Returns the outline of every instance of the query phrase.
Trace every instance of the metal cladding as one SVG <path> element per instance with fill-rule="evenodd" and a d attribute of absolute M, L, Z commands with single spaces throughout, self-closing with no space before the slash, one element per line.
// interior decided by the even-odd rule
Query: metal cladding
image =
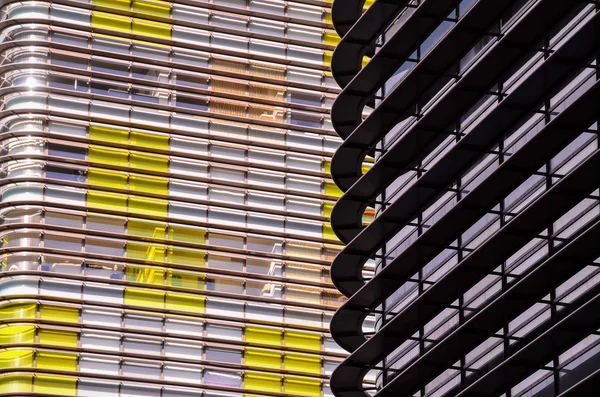
<path fill-rule="evenodd" d="M 333 397 L 329 385 L 331 372 L 347 355 L 329 334 L 329 321 L 345 298 L 335 289 L 330 278 L 330 262 L 343 247 L 330 226 L 329 215 L 341 192 L 330 177 L 331 156 L 342 141 L 331 126 L 330 108 L 341 89 L 331 74 L 331 56 L 340 38 L 330 21 L 332 0 L 4 0 L 0 10 L 0 396 L 167 397 Z"/>
<path fill-rule="evenodd" d="M 595 396 L 600 379 L 600 312 L 594 309 L 600 296 L 600 140 L 597 123 L 600 116 L 600 74 L 597 70 L 600 41 L 600 6 L 594 2 L 551 0 L 376 0 L 361 14 L 363 3 L 335 0 L 331 17 L 337 32 L 343 35 L 331 59 L 333 76 L 342 89 L 332 107 L 332 124 L 343 141 L 331 160 L 332 178 L 344 193 L 331 212 L 331 225 L 345 246 L 331 264 L 333 284 L 348 298 L 332 318 L 330 329 L 335 341 L 352 354 L 331 375 L 331 388 L 336 397 L 397 396 L 442 397 L 467 396 L 548 397 Z M 376 216 L 370 224 L 363 223 L 364 210 L 374 205 Z M 365 375 L 376 375 L 376 387 L 365 383 Z M 376 160 L 370 169 L 361 166 L 372 157 Z M 364 325 L 375 317 L 374 330 Z"/>

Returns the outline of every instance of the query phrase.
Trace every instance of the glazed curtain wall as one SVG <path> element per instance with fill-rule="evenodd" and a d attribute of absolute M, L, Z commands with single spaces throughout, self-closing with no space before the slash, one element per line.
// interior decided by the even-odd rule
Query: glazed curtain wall
<path fill-rule="evenodd" d="M 121 391 L 141 386 L 144 381 L 152 393 L 147 395 L 187 390 L 176 386 L 205 384 L 208 390 L 225 386 L 233 388 L 262 379 L 271 381 L 271 386 L 282 386 L 293 394 L 296 387 L 303 387 L 307 395 L 320 393 L 320 384 L 339 360 L 340 355 L 329 339 L 324 339 L 318 334 L 258 326 L 238 327 L 200 318 L 196 316 L 168 315 L 85 305 L 60 306 L 44 302 L 38 304 L 24 300 L 2 307 L 0 314 L 4 320 L 20 321 L 0 329 L 0 337 L 6 349 L 0 355 L 2 368 L 33 368 L 59 371 L 61 375 L 36 375 L 32 386 L 32 376 L 4 375 L 3 392 L 22 392 L 33 391 L 66 395 L 87 394 L 92 387 L 109 394 L 118 390 L 118 383 L 105 379 L 91 379 L 95 371 L 105 375 L 115 375 L 126 380 Z M 13 280 L 14 287 L 18 285 L 26 290 L 33 286 L 23 281 Z M 275 391 L 266 384 L 254 384 L 256 390 Z M 283 368 L 288 374 L 284 377 L 277 374 L 277 370 Z M 161 377 L 165 382 L 151 382 L 154 376 Z M 125 326 L 128 332 L 118 332 Z M 321 354 L 322 359 L 315 358 L 315 354 Z M 80 372 L 78 382 L 76 376 L 75 372 Z M 84 329 L 77 324 L 86 325 Z M 28 379 L 28 383 L 19 380 Z"/>
<path fill-rule="evenodd" d="M 344 355 L 328 334 L 329 320 L 343 299 L 331 285 L 328 266 L 340 247 L 327 218 L 340 192 L 329 177 L 330 157 L 340 142 L 331 127 L 329 109 L 339 90 L 328 71 L 332 51 L 339 40 L 330 24 L 330 4 L 221 0 L 190 6 L 162 1 L 100 1 L 89 3 L 70 1 L 60 5 L 26 2 L 3 7 L 3 49 L 1 128 L 2 195 L 0 232 L 2 256 L 0 319 L 0 393 L 42 393 L 59 395 L 194 396 L 288 395 L 317 397 L 330 395 L 329 376 Z"/>

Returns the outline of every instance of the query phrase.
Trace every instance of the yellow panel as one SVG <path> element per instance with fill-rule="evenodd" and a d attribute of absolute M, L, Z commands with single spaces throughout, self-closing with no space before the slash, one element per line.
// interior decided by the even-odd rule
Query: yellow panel
<path fill-rule="evenodd" d="M 75 323 L 79 323 L 79 309 L 75 308 L 55 306 L 43 305 L 40 308 L 40 318 L 45 320 L 60 321 Z"/>
<path fill-rule="evenodd" d="M 372 168 L 373 164 L 367 163 L 363 163 L 363 165 L 361 167 L 361 171 L 364 175 L 365 174 Z"/>
<path fill-rule="evenodd" d="M 189 242 L 193 243 L 202 244 L 206 243 L 206 230 L 200 229 L 178 225 L 174 226 L 170 226 L 168 230 L 168 238 L 171 240 Z"/>
<path fill-rule="evenodd" d="M 279 376 L 272 376 L 251 372 L 246 372 L 244 375 L 244 388 L 249 389 L 264 391 L 275 392 L 281 392 L 281 380 Z"/>
<path fill-rule="evenodd" d="M 326 23 L 331 24 L 332 24 L 332 19 L 331 12 L 326 12 L 324 15 L 324 19 Z"/>
<path fill-rule="evenodd" d="M 249 343 L 257 343 L 273 345 L 281 345 L 282 341 L 282 333 L 280 330 L 276 330 L 264 328 L 250 327 L 246 327 L 245 332 L 245 341 Z"/>
<path fill-rule="evenodd" d="M 73 354 L 69 354 L 49 352 L 37 352 L 36 357 L 36 367 L 40 368 L 57 370 L 72 371 L 77 371 L 77 355 Z"/>
<path fill-rule="evenodd" d="M 167 195 L 168 193 L 168 178 L 153 177 L 149 177 L 137 175 L 130 175 L 129 182 L 129 188 L 134 191 L 138 191 L 156 194 Z"/>
<path fill-rule="evenodd" d="M 284 345 L 286 346 L 307 349 L 317 350 L 321 350 L 321 336 L 313 334 L 310 334 L 299 332 L 286 331 L 284 334 Z"/>
<path fill-rule="evenodd" d="M 0 346 L 7 344 L 26 343 L 35 343 L 35 326 L 2 326 L 0 329 Z"/>
<path fill-rule="evenodd" d="M 134 0 L 133 5 L 133 10 L 136 12 L 144 13 L 167 18 L 171 16 L 171 3 L 166 1 L 161 1 L 153 0 L 155 1 L 143 0 Z"/>
<path fill-rule="evenodd" d="M 270 351 L 249 349 L 244 352 L 244 364 L 250 366 L 261 368 L 280 369 L 281 367 L 281 353 L 274 353 Z"/>
<path fill-rule="evenodd" d="M 323 212 L 323 216 L 330 217 L 334 206 L 334 204 L 326 203 L 324 203 L 322 207 Z"/>
<path fill-rule="evenodd" d="M 129 211 L 136 214 L 140 214 L 154 216 L 167 216 L 167 201 L 136 196 L 130 196 L 129 198 L 128 207 Z"/>
<path fill-rule="evenodd" d="M 325 50 L 323 56 L 323 64 L 326 66 L 331 66 L 331 60 L 333 53 L 333 51 Z"/>
<path fill-rule="evenodd" d="M 165 235 L 166 223 L 162 222 L 157 222 L 134 219 L 130 219 L 127 224 L 127 234 L 144 237 L 164 239 Z"/>
<path fill-rule="evenodd" d="M 87 194 L 87 205 L 90 207 L 116 211 L 125 211 L 127 207 L 127 196 L 120 194 L 96 191 L 97 190 L 89 190 Z"/>
<path fill-rule="evenodd" d="M 168 172 L 168 157 L 163 155 L 154 155 L 146 154 L 138 152 L 131 152 L 130 163 L 131 168 L 157 171 Z"/>
<path fill-rule="evenodd" d="M 341 40 L 339 36 L 334 32 L 325 32 L 323 37 L 323 41 L 325 44 L 332 45 L 337 45 L 340 41 Z"/>
<path fill-rule="evenodd" d="M 337 240 L 338 239 L 333 230 L 330 223 L 324 223 L 323 226 L 323 236 L 324 238 Z"/>
<path fill-rule="evenodd" d="M 291 371 L 298 371 L 309 372 L 319 374 L 321 373 L 321 359 L 318 357 L 308 355 L 292 354 L 284 354 L 284 369 Z"/>
<path fill-rule="evenodd" d="M 96 28 L 100 28 L 109 30 L 113 32 L 130 33 L 131 31 L 131 19 L 128 17 L 120 16 L 113 14 L 103 12 L 93 11 L 92 14 L 92 27 Z"/>
<path fill-rule="evenodd" d="M 172 292 L 168 292 L 166 298 L 166 309 L 186 311 L 197 313 L 204 313 L 205 309 L 205 299 L 204 297 L 188 294 L 176 293 Z"/>
<path fill-rule="evenodd" d="M 125 304 L 130 305 L 141 306 L 146 307 L 157 308 L 161 309 L 164 308 L 164 293 L 148 290 L 144 290 L 132 288 L 125 288 Z"/>
<path fill-rule="evenodd" d="M 164 268 L 150 267 L 128 265 L 126 269 L 126 277 L 127 281 L 142 283 L 146 283 L 160 285 L 164 285 Z"/>
<path fill-rule="evenodd" d="M 323 165 L 324 171 L 325 173 L 330 174 L 331 172 L 331 161 L 323 161 Z"/>
<path fill-rule="evenodd" d="M 88 160 L 92 162 L 106 164 L 116 165 L 126 167 L 129 165 L 129 152 L 126 150 L 113 148 L 109 148 L 101 146 L 94 145 L 90 145 L 88 152 Z"/>
<path fill-rule="evenodd" d="M 128 143 L 129 130 L 120 129 L 102 126 L 92 125 L 89 128 L 89 135 L 90 139 L 119 143 L 126 144 Z"/>
<path fill-rule="evenodd" d="M 371 58 L 366 56 L 363 56 L 362 61 L 362 68 L 363 68 L 367 65 Z"/>
<path fill-rule="evenodd" d="M 342 192 L 334 183 L 330 182 L 326 182 L 325 184 L 324 182 L 324 193 L 331 196 L 340 197 L 342 196 Z"/>
<path fill-rule="evenodd" d="M 206 266 L 206 254 L 203 252 L 192 250 L 180 248 L 169 248 L 168 255 L 168 263 L 174 263 L 185 264 L 199 266 Z"/>
<path fill-rule="evenodd" d="M 169 148 L 169 137 L 165 135 L 136 131 L 132 131 L 130 135 L 131 144 L 137 146 L 142 146 L 168 150 Z"/>
<path fill-rule="evenodd" d="M 17 304 L 7 305 L 0 308 L 0 319 L 32 319 L 36 317 L 36 303 L 30 303 L 32 304 L 26 303 L 28 304 Z"/>
<path fill-rule="evenodd" d="M 26 367 L 31 368 L 33 365 L 33 351 L 30 349 L 17 349 L 11 350 L 0 351 L 0 368 L 12 368 L 10 367 L 24 368 Z"/>
<path fill-rule="evenodd" d="M 321 397 L 321 384 L 319 381 L 308 378 L 291 377 L 287 376 L 284 380 L 284 392 L 288 394 L 308 396 L 315 397 Z"/>
<path fill-rule="evenodd" d="M 175 286 L 188 288 L 201 289 L 205 289 L 205 275 L 201 274 L 200 275 L 195 272 L 188 272 L 172 270 L 169 270 L 168 275 L 167 283 L 171 286 Z"/>
<path fill-rule="evenodd" d="M 164 246 L 156 244 L 153 245 L 149 244 L 134 242 L 127 242 L 126 251 L 126 257 L 128 258 L 148 260 L 157 260 L 161 261 L 164 260 Z M 163 256 L 159 253 L 162 252 Z"/>
<path fill-rule="evenodd" d="M 116 188 L 127 189 L 128 187 L 127 183 L 128 179 L 127 173 L 115 171 L 102 170 L 91 168 L 88 171 L 88 184 L 96 186 L 103 186 Z"/>
<path fill-rule="evenodd" d="M 61 346 L 65 346 L 78 347 L 78 333 L 74 332 L 63 331 L 47 329 L 41 329 L 38 331 L 39 343 L 44 344 Z"/>
<path fill-rule="evenodd" d="M 63 396 L 75 396 L 77 393 L 76 382 L 76 378 L 69 378 L 56 376 L 36 375 L 34 379 L 34 390 L 36 393 L 55 394 Z"/>
<path fill-rule="evenodd" d="M 132 33 L 138 35 L 142 35 L 169 40 L 171 37 L 171 24 L 156 22 L 137 18 L 133 18 L 133 28 Z"/>
<path fill-rule="evenodd" d="M 159 244 L 151 244 L 153 245 L 149 245 L 146 251 L 145 257 L 143 259 L 150 261 L 164 261 L 165 247 Z"/>
<path fill-rule="evenodd" d="M 33 376 L 31 375 L 17 375 L 10 374 L 6 375 L 0 376 L 0 393 L 28 393 L 32 392 Z"/>
<path fill-rule="evenodd" d="M 164 262 L 165 258 L 165 252 L 166 248 L 164 246 L 157 244 L 153 244 L 151 245 L 150 245 L 146 252 L 146 256 L 145 259 L 149 261 L 157 261 Z"/>
<path fill-rule="evenodd" d="M 128 0 L 92 0 L 92 4 L 100 6 L 110 7 L 125 10 L 130 10 L 130 1 Z"/>

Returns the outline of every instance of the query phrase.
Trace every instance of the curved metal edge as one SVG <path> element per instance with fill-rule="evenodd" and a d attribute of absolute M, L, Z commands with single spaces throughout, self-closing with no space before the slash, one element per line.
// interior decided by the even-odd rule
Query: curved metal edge
<path fill-rule="evenodd" d="M 449 176 L 445 174 L 463 163 L 473 150 L 506 130 L 524 114 L 528 106 L 534 106 L 545 95 L 570 74 L 577 70 L 578 66 L 594 53 L 600 45 L 600 34 L 595 33 L 600 30 L 600 15 L 596 14 L 566 43 L 562 46 L 547 60 L 518 88 L 509 95 L 496 109 L 450 152 L 447 156 L 454 156 L 454 160 L 448 164 L 449 157 L 441 160 L 413 187 L 418 188 L 421 184 L 435 186 L 450 183 Z M 332 274 L 336 274 L 335 285 L 342 293 L 351 295 L 360 289 L 360 269 L 353 269 L 360 260 L 350 260 L 351 256 L 360 256 L 360 254 L 346 249 L 345 265 L 338 268 L 337 259 L 332 266 Z M 338 203 L 332 211 L 332 218 L 345 216 L 344 220 L 349 227 L 363 228 L 361 224 L 351 225 L 352 218 L 347 215 L 353 212 L 362 213 L 364 202 L 351 196 L 355 188 L 366 186 L 365 190 L 373 187 L 364 176 Z M 381 158 L 367 174 L 375 173 L 375 180 L 382 181 L 391 177 L 384 175 L 386 168 L 386 159 L 393 159 L 407 155 L 402 151 L 409 145 L 397 145 L 390 150 L 389 155 Z M 414 189 L 408 189 L 403 196 L 408 197 Z M 379 224 L 376 219 L 369 227 Z M 359 247 L 356 243 L 354 251 Z M 443 182 L 439 181 L 443 175 Z M 511 104 L 516 105 L 512 109 Z M 465 155 L 461 156 L 461 150 Z"/>
<path fill-rule="evenodd" d="M 523 212 L 519 214 L 489 240 L 461 262 L 438 282 L 399 313 L 340 365 L 333 374 L 331 380 L 332 389 L 337 397 L 355 397 L 359 391 L 363 397 L 368 396 L 362 386 L 364 375 L 385 356 L 395 350 L 401 343 L 442 310 L 441 299 L 451 301 L 487 275 L 499 262 L 504 260 L 518 250 L 531 236 L 536 234 L 554 219 L 565 213 L 574 205 L 597 188 L 597 181 L 592 174 L 600 165 L 600 151 L 596 151 L 595 155 L 587 160 L 555 185 Z M 411 394 L 412 390 L 404 389 L 401 391 Z M 385 394 L 391 396 L 397 395 L 397 393 Z M 350 378 L 350 373 L 358 377 Z"/>
<path fill-rule="evenodd" d="M 407 169 L 414 159 L 436 139 L 441 139 L 441 134 L 437 132 L 444 129 L 458 114 L 468 108 L 464 103 L 459 106 L 450 98 L 451 94 L 460 96 L 459 88 L 470 84 L 474 87 L 482 86 L 495 79 L 504 68 L 508 68 L 525 50 L 512 51 L 511 56 L 505 54 L 512 46 L 512 40 L 519 39 L 524 42 L 523 47 L 530 45 L 535 42 L 535 38 L 547 30 L 555 21 L 576 5 L 555 0 L 542 0 L 500 41 L 498 45 L 459 81 L 443 99 L 418 122 L 425 125 L 424 131 L 418 132 L 414 126 L 395 143 L 393 147 L 364 175 L 348 179 L 355 182 L 338 201 L 331 214 L 331 223 L 336 234 L 341 241 L 349 245 L 347 249 L 355 248 L 359 245 L 357 241 L 349 243 L 364 230 L 360 219 L 363 215 L 359 210 L 376 198 L 394 178 Z M 335 182 L 340 186 L 340 171 L 346 179 L 349 174 L 348 169 L 355 170 L 362 159 L 356 157 L 371 148 L 371 144 L 377 141 L 377 135 L 383 135 L 400 116 L 403 110 L 395 106 L 403 102 L 408 106 L 413 102 L 410 98 L 416 97 L 417 87 L 422 87 L 425 82 L 419 80 L 417 69 L 409 76 L 418 76 L 405 79 L 383 103 L 360 126 L 337 150 L 332 160 L 331 172 Z M 444 55 L 449 56 L 448 52 L 465 33 L 461 33 L 445 47 L 441 45 L 436 48 L 444 48 Z M 480 97 L 471 89 L 469 97 L 461 98 L 463 102 L 469 101 Z M 425 75 L 423 79 L 438 80 L 430 75 Z M 430 54 L 437 63 L 441 62 L 431 54 L 437 54 L 434 49 Z M 422 60 L 421 65 L 436 68 Z M 368 227 L 374 227 L 376 220 Z M 347 201 L 357 201 L 348 205 Z M 528 23 L 535 20 L 539 23 Z M 447 69 L 442 68 L 440 74 Z"/>
<path fill-rule="evenodd" d="M 600 388 L 600 368 L 587 377 L 563 392 L 557 397 L 596 397 Z"/>
<path fill-rule="evenodd" d="M 493 22 L 504 10 L 509 0 L 495 1 L 491 12 L 484 7 L 486 0 L 480 0 L 446 36 L 447 37 L 427 55 L 390 94 L 382 103 L 341 145 L 332 158 L 331 169 L 332 178 L 342 191 L 352 192 L 338 200 L 339 205 L 356 195 L 356 200 L 370 202 L 379 194 L 384 183 L 371 183 L 381 180 L 380 172 L 389 173 L 387 168 L 378 163 L 364 176 L 361 169 L 362 162 L 373 146 L 387 131 L 392 119 L 398 120 L 409 116 L 409 106 L 416 100 L 420 88 L 429 86 L 441 79 L 443 84 L 448 79 L 442 77 L 446 70 L 462 56 L 480 37 L 479 32 Z M 362 228 L 362 224 L 358 220 L 362 215 L 360 204 L 344 204 L 342 209 L 332 212 L 332 221 L 336 234 L 341 241 L 347 243 L 356 236 Z M 351 104 L 345 103 L 346 98 L 351 102 L 362 96 L 356 93 L 350 95 L 347 88 L 338 97 L 333 105 L 331 115 L 335 130 L 340 134 L 340 121 L 335 110 L 345 109 L 344 114 L 351 114 L 357 103 Z M 397 40 L 402 34 L 398 33 L 387 43 L 395 45 Z M 370 63 L 360 74 L 357 79 L 369 73 Z M 353 225 L 340 225 L 339 219 L 348 221 Z M 411 26 L 411 18 L 399 30 Z M 377 63 L 377 56 L 371 61 Z M 414 23 L 420 23 L 417 17 Z M 428 10 L 419 9 L 420 13 Z M 386 108 L 391 103 L 391 110 Z M 428 71 L 424 75 L 421 70 Z M 342 212 L 341 217 L 336 214 Z"/>
<path fill-rule="evenodd" d="M 513 354 L 484 376 L 455 397 L 464 397 L 476 395 L 493 395 L 494 391 L 506 391 L 524 379 L 534 371 L 538 369 L 594 332 L 600 324 L 600 312 L 596 309 L 600 303 L 600 295 L 597 288 L 593 288 L 589 294 L 584 295 L 585 299 L 578 300 L 565 310 L 571 312 L 567 315 L 560 313 L 559 318 L 564 317 L 544 332 L 544 328 L 538 327 L 527 336 L 534 336 L 536 331 L 542 333 L 521 349 L 517 350 L 518 346 L 514 346 Z M 589 297 L 594 291 L 596 296 Z M 585 396 L 578 393 L 578 397 Z"/>
<path fill-rule="evenodd" d="M 456 62 L 480 39 L 481 35 L 504 11 L 510 4 L 509 0 L 499 0 L 488 3 L 484 0 L 480 0 L 446 33 L 445 38 L 432 49 L 400 82 L 363 123 L 360 107 L 365 95 L 375 92 L 387 77 L 378 65 L 384 63 L 380 58 L 387 51 L 391 53 L 384 61 L 392 65 L 391 54 L 412 51 L 412 46 L 402 51 L 397 47 L 405 47 L 405 36 L 410 35 L 415 28 L 411 26 L 411 21 L 423 24 L 418 15 L 429 10 L 416 9 L 414 19 L 408 19 L 388 41 L 348 87 L 341 91 L 331 109 L 331 119 L 337 133 L 345 139 L 336 153 L 338 165 L 333 159 L 331 171 L 334 181 L 345 192 L 363 175 L 353 167 L 346 167 L 347 164 L 362 161 L 366 155 L 390 128 L 383 128 L 410 116 L 412 112 L 409 108 L 418 99 L 418 95 L 438 81 L 445 83 L 448 79 L 440 77 Z M 398 61 L 390 71 L 395 72 L 402 62 Z M 372 67 L 378 63 L 377 69 Z"/>
<path fill-rule="evenodd" d="M 363 108 L 370 103 L 377 92 L 397 71 L 423 41 L 432 34 L 441 21 L 458 5 L 459 0 L 422 0 L 416 8 L 406 8 L 407 0 L 399 0 L 397 4 L 388 4 L 374 3 L 342 39 L 333 54 L 331 67 L 335 79 L 343 90 L 332 107 L 332 121 L 338 134 L 345 139 L 361 124 Z M 362 58 L 377 38 L 377 34 L 383 34 L 385 30 L 403 10 L 402 19 L 389 27 L 385 43 L 378 50 L 363 69 Z M 496 0 L 495 7 L 502 7 L 509 0 Z M 491 1 L 489 0 L 479 0 L 479 3 Z M 461 52 L 456 47 L 453 52 Z"/>
<path fill-rule="evenodd" d="M 464 354 L 481 344 L 495 331 L 502 327 L 570 278 L 574 276 L 583 268 L 594 261 L 600 254 L 600 247 L 596 242 L 600 240 L 600 217 L 596 217 L 587 228 L 583 227 L 578 236 L 561 248 L 549 258 L 542 258 L 540 265 L 533 265 L 534 269 L 522 279 L 515 282 L 512 286 L 451 333 L 400 373 L 382 390 L 383 394 L 392 390 L 415 389 L 415 378 L 420 382 L 430 380 L 443 371 L 444 365 L 450 366 Z M 471 377 L 472 384 L 462 392 L 467 393 L 467 389 L 477 388 L 488 379 L 495 377 L 491 373 L 501 369 L 500 365 L 476 381 Z M 482 391 L 492 391 L 492 387 L 488 384 Z M 436 362 L 436 367 L 428 366 L 426 362 Z M 600 292 L 599 284 L 596 291 Z M 586 299 L 579 303 L 585 303 Z"/>
<path fill-rule="evenodd" d="M 356 293 L 337 311 L 332 320 L 330 326 L 340 336 L 335 340 L 341 345 L 356 348 L 365 341 L 360 325 L 365 315 L 365 311 L 372 310 L 412 275 L 425 262 L 441 252 L 441 247 L 450 242 L 480 216 L 495 202 L 515 188 L 526 179 L 528 172 L 535 172 L 544 162 L 548 161 L 578 136 L 578 129 L 557 131 L 553 126 L 558 122 L 566 122 L 576 127 L 586 128 L 586 123 L 593 121 L 594 107 L 585 108 L 578 105 L 585 104 L 599 103 L 600 84 L 596 83 L 592 88 L 575 102 L 575 106 L 567 108 L 557 117 L 558 121 L 542 129 L 517 152 L 460 201 L 440 220 L 429 229 Z M 448 153 L 447 161 L 442 160 L 421 179 L 425 185 L 441 184 L 437 175 L 459 163 L 459 158 L 453 159 L 452 155 L 462 157 L 468 162 L 469 158 L 477 155 L 475 148 L 480 151 L 485 150 L 485 144 L 476 145 L 473 141 L 478 139 L 476 130 L 460 142 L 452 152 Z M 352 265 L 360 261 L 360 254 L 349 258 L 340 258 L 346 265 L 344 274 L 332 273 L 332 277 L 338 277 L 336 287 L 356 287 L 358 276 Z M 506 124 L 489 121 L 498 127 L 494 134 L 492 128 L 486 128 L 486 124 L 481 125 L 481 132 L 491 134 L 490 139 L 506 130 L 527 111 L 527 107 L 523 107 L 522 111 L 507 116 L 499 113 L 498 117 L 506 119 Z M 574 64 L 559 73 L 549 68 L 540 69 L 534 75 L 546 80 L 552 74 L 555 80 L 561 80 L 564 75 L 578 69 L 577 59 L 573 59 Z M 590 30 L 595 31 L 600 24 L 600 14 L 597 14 L 588 26 L 580 32 L 586 35 Z M 583 51 L 578 59 L 585 59 L 600 46 L 600 39 L 590 45 L 587 51 Z M 565 61 L 561 50 L 546 62 L 556 59 Z M 576 34 L 570 43 L 579 46 L 582 38 Z M 567 43 L 561 48 L 568 52 L 573 48 Z M 539 102 L 536 97 L 532 97 L 529 102 L 534 105 Z M 352 331 L 346 324 L 360 324 Z M 451 175 L 443 175 L 447 180 L 440 185 L 446 186 Z M 510 95 L 503 103 L 510 107 Z M 472 145 L 473 153 L 463 149 Z M 547 81 L 551 86 L 546 91 L 553 91 L 552 81 Z M 557 64 L 559 70 L 564 68 L 564 64 Z M 532 79 L 531 84 L 536 85 L 538 79 Z M 523 90 L 529 91 L 528 85 Z M 342 293 L 350 292 L 343 289 Z"/>
<path fill-rule="evenodd" d="M 357 380 L 361 382 L 368 369 L 364 365 L 356 366 L 341 365 L 334 373 L 332 377 L 332 386 L 336 383 L 340 382 L 344 383 L 351 379 Z M 350 283 L 357 287 L 353 292 L 351 287 L 345 291 L 340 286 L 340 279 L 334 276 L 332 271 L 332 277 L 336 285 L 346 296 L 350 296 L 365 284 L 360 275 L 360 271 L 354 271 L 354 276 L 349 276 L 347 269 L 339 268 L 339 277 L 353 278 L 354 280 L 341 284 L 347 285 Z M 340 254 L 336 260 L 347 262 L 357 262 L 364 263 L 364 254 L 357 249 L 355 251 L 349 250 Z M 356 324 L 360 325 L 366 315 L 364 311 L 360 311 L 358 317 L 348 316 L 348 312 L 335 315 L 346 323 Z M 365 391 L 360 387 L 356 387 L 346 388 L 342 390 L 338 389 L 336 395 L 345 396 L 365 396 Z M 364 342 L 364 335 L 358 337 L 355 341 L 346 344 L 337 342 L 348 350 L 353 350 L 358 343 Z M 337 334 L 348 338 L 346 326 L 345 330 L 341 328 Z M 356 152 L 362 149 L 359 145 L 354 145 L 348 147 Z M 367 205 L 363 202 L 352 205 L 355 209 Z M 385 344 L 380 338 L 378 346 Z M 354 169 L 361 169 L 358 166 Z M 346 211 L 350 208 L 346 206 Z M 350 305 L 346 304 L 343 308 Z M 334 333 L 332 326 L 332 333 Z"/>
<path fill-rule="evenodd" d="M 332 56 L 331 63 L 331 67 L 334 78 L 340 87 L 345 87 L 362 68 L 362 58 L 370 49 L 374 43 L 387 27 L 407 4 L 409 0 L 402 0 L 392 4 L 377 0 L 364 12 L 346 32 L 337 46 Z M 344 11 L 349 11 L 345 7 Z M 343 5 L 347 7 L 347 3 Z"/>
<path fill-rule="evenodd" d="M 331 10 L 331 15 L 334 28 L 339 36 L 342 37 L 347 34 L 350 29 L 362 15 L 362 11 L 366 0 L 334 0 Z"/>

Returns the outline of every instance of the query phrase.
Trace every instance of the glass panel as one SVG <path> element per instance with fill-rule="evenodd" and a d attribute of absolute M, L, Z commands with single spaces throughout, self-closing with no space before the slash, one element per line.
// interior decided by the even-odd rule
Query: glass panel
<path fill-rule="evenodd" d="M 321 337 L 318 335 L 298 332 L 290 331 L 286 331 L 284 334 L 284 344 L 285 346 L 316 350 L 321 350 Z"/>
<path fill-rule="evenodd" d="M 48 352 L 37 352 L 36 357 L 36 367 L 39 368 L 68 371 L 77 371 L 77 356 L 73 354 L 68 354 Z"/>
<path fill-rule="evenodd" d="M 8 374 L 3 376 L 2 381 L 0 384 L 0 393 L 32 393 L 32 387 L 33 379 L 32 375 L 16 375 Z"/>
<path fill-rule="evenodd" d="M 114 396 L 118 395 L 119 391 L 119 384 L 99 381 L 93 381 L 88 379 L 84 379 L 79 381 L 78 386 L 78 391 L 80 395 L 88 397 L 104 397 L 109 395 Z"/>
<path fill-rule="evenodd" d="M 277 392 L 281 392 L 281 381 L 280 377 L 276 376 L 268 375 L 257 373 L 246 372 L 244 379 L 244 388 L 254 390 L 260 391 Z"/>
<path fill-rule="evenodd" d="M 97 349 L 106 350 L 119 351 L 121 343 L 120 338 L 111 334 L 102 334 L 82 332 L 81 337 L 81 347 L 84 348 Z M 117 372 L 118 370 L 118 363 L 117 365 Z"/>
<path fill-rule="evenodd" d="M 255 350 L 251 349 L 246 351 L 244 355 L 244 361 L 245 365 L 261 368 L 281 369 L 281 354 L 270 351 L 264 350 Z"/>
<path fill-rule="evenodd" d="M 40 318 L 42 319 L 54 321 L 63 321 L 73 323 L 79 323 L 79 309 L 59 306 L 42 305 L 40 308 Z"/>
<path fill-rule="evenodd" d="M 129 305 L 147 307 L 158 308 L 160 309 L 164 308 L 164 293 L 150 290 L 144 290 L 132 288 L 125 288 L 125 304 Z"/>
<path fill-rule="evenodd" d="M 284 368 L 285 370 L 305 372 L 309 372 L 317 374 L 321 373 L 321 359 L 313 356 L 303 355 L 289 354 L 284 355 Z"/>
<path fill-rule="evenodd" d="M 215 338 L 235 340 L 242 340 L 242 328 L 236 327 L 231 327 L 213 324 L 209 323 L 207 326 L 207 336 Z"/>
<path fill-rule="evenodd" d="M 189 317 L 181 317 L 171 317 L 167 318 L 166 323 L 166 328 L 168 332 L 181 333 L 185 334 L 189 334 L 198 336 L 203 334 L 203 327 L 204 323 L 201 319 Z"/>
<path fill-rule="evenodd" d="M 182 382 L 186 382 L 200 384 L 202 376 L 202 372 L 195 368 L 190 368 L 183 366 L 177 366 L 169 364 L 164 367 L 163 371 L 165 379 L 169 381 Z M 178 393 L 176 397 L 180 396 Z"/>
<path fill-rule="evenodd" d="M 279 330 L 265 328 L 247 327 L 245 330 L 245 341 L 249 343 L 256 343 L 274 345 L 280 345 L 282 342 L 282 332 Z"/>
<path fill-rule="evenodd" d="M 35 328 L 32 326 L 16 326 L 12 325 L 0 329 L 0 345 L 12 344 L 17 343 L 35 343 Z"/>
<path fill-rule="evenodd" d="M 200 345 L 196 345 L 189 343 L 182 344 L 184 343 L 165 342 L 165 355 L 169 356 L 186 357 L 198 360 L 202 358 L 203 351 L 203 347 Z M 203 334 L 200 330 L 200 334 L 196 334 L 196 336 Z"/>
<path fill-rule="evenodd" d="M 241 375 L 237 372 L 224 372 L 209 370 L 204 373 L 204 382 L 205 384 L 221 386 L 237 387 L 241 387 L 242 383 Z"/>
<path fill-rule="evenodd" d="M 320 397 L 321 393 L 321 386 L 320 382 L 309 378 L 303 378 L 291 377 L 287 376 L 284 381 L 284 389 L 285 393 L 295 394 L 300 395 L 314 397 Z"/>
<path fill-rule="evenodd" d="M 74 332 L 61 331 L 48 329 L 40 329 L 38 332 L 39 344 L 45 344 L 61 346 L 65 346 L 78 347 L 78 334 Z"/>
<path fill-rule="evenodd" d="M 196 313 L 203 313 L 205 310 L 205 297 L 188 294 L 173 293 L 168 292 L 166 296 L 166 308 L 169 309 L 184 311 Z"/>
<path fill-rule="evenodd" d="M 76 378 L 69 378 L 57 376 L 36 375 L 34 379 L 34 391 L 37 393 L 53 394 L 67 396 L 73 396 L 77 395 Z"/>
<path fill-rule="evenodd" d="M 206 355 L 205 359 L 211 362 L 215 361 L 222 362 L 240 364 L 242 363 L 242 352 L 233 350 L 226 349 L 222 349 L 207 347 L 206 350 Z"/>

